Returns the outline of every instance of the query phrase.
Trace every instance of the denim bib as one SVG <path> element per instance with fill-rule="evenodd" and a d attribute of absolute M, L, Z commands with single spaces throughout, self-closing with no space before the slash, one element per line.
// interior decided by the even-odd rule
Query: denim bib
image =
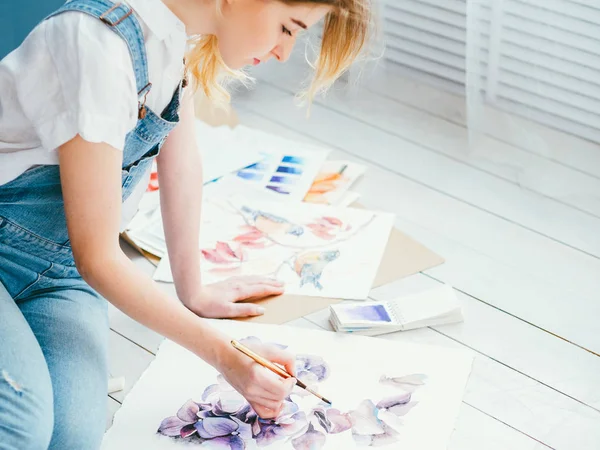
<path fill-rule="evenodd" d="M 67 229 L 58 164 L 33 167 L 10 182 L 0 186 L 0 242 L 16 249 L 44 259 L 52 263 L 68 266 L 75 266 Z M 145 98 L 152 86 L 148 79 L 147 60 L 142 30 L 130 7 L 120 3 L 115 4 L 105 0 L 71 0 L 47 18 L 68 11 L 77 11 L 95 16 L 126 41 L 132 59 L 138 94 L 138 121 L 135 128 L 127 134 L 123 153 L 122 174 L 122 202 L 126 200 L 146 174 L 170 131 L 176 126 L 179 120 L 178 112 L 181 93 L 185 84 L 181 81 L 170 102 L 160 116 L 145 106 Z"/>

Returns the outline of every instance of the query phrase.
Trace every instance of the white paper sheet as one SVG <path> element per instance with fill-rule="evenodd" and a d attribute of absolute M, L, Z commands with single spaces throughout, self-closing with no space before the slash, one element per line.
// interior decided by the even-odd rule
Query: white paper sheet
<path fill-rule="evenodd" d="M 204 203 L 200 240 L 203 258 L 201 262 L 202 278 L 205 283 L 217 282 L 233 276 L 246 275 L 258 275 L 276 278 L 285 282 L 285 293 L 362 300 L 366 299 L 369 293 L 386 246 L 393 223 L 394 215 L 357 209 L 302 203 L 267 202 L 239 196 L 226 200 L 208 200 Z M 173 280 L 168 258 L 165 254 L 154 274 L 154 280 L 169 282 Z"/>
<path fill-rule="evenodd" d="M 203 158 L 203 177 L 204 183 L 210 182 L 232 173 L 263 160 L 264 156 L 257 149 L 248 145 L 236 137 L 236 133 L 228 126 L 213 127 L 199 120 L 196 120 L 196 139 Z"/>
<path fill-rule="evenodd" d="M 245 405 L 244 399 L 223 382 L 207 391 L 210 395 L 203 397 L 206 387 L 219 383 L 217 371 L 192 353 L 170 341 L 163 341 L 155 359 L 126 397 L 103 441 L 102 450 L 171 450 L 193 448 L 212 450 L 238 450 L 262 448 L 276 450 L 348 450 L 377 444 L 382 450 L 443 450 L 452 433 L 472 364 L 472 355 L 463 350 L 410 344 L 401 342 L 289 327 L 230 321 L 210 321 L 213 325 L 237 340 L 253 335 L 262 341 L 283 344 L 296 355 L 298 377 L 333 402 L 331 408 L 299 388 L 295 388 L 277 422 L 260 422 Z M 189 401 L 200 403 L 202 421 L 195 413 L 186 417 L 183 413 L 194 406 Z M 191 425 L 183 431 L 194 432 L 187 438 L 165 436 L 179 432 L 186 425 Z M 180 408 L 185 421 L 175 418 Z"/>
<path fill-rule="evenodd" d="M 342 196 L 336 203 L 335 205 L 338 206 L 343 206 L 347 207 L 350 206 L 360 198 L 360 194 L 359 194 L 355 192 L 348 192 Z"/>

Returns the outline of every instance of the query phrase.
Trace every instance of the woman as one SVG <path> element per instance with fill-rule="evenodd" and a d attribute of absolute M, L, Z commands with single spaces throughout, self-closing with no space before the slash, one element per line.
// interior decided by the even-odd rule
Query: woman
<path fill-rule="evenodd" d="M 309 97 L 332 82 L 351 64 L 365 42 L 368 19 L 367 0 L 130 0 L 126 5 L 105 0 L 73 0 L 39 24 L 19 47 L 0 62 L 0 343 L 0 449 L 93 449 L 99 447 L 104 429 L 107 382 L 107 300 L 141 323 L 190 350 L 217 369 L 246 398 L 261 417 L 275 417 L 296 380 L 282 380 L 230 346 L 230 338 L 201 319 L 262 314 L 258 306 L 237 301 L 282 293 L 281 282 L 260 278 L 235 278 L 208 286 L 201 282 L 197 231 L 200 223 L 201 163 L 194 139 L 194 112 L 191 92 L 198 88 L 218 102 L 228 96 L 218 83 L 222 74 L 243 79 L 241 68 L 273 58 L 285 62 L 299 33 L 325 17 L 323 45 Z M 154 157 L 157 161 L 165 234 L 179 302 L 166 295 L 122 253 L 118 241 L 119 232 L 135 210 Z M 266 345 L 254 350 L 294 371 L 294 357 Z"/>

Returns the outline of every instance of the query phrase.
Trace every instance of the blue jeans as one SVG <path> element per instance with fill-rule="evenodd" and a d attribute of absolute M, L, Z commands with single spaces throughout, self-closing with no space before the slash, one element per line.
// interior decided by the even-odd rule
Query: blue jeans
<path fill-rule="evenodd" d="M 5 244 L 0 240 L 0 450 L 34 450 L 38 449 L 83 450 L 99 448 L 105 428 L 108 374 L 107 361 L 108 333 L 107 302 L 82 280 L 74 267 L 53 263 Z"/>

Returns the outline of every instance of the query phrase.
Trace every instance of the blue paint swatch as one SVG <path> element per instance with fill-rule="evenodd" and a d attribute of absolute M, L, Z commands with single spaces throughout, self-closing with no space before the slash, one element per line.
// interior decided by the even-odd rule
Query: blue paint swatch
<path fill-rule="evenodd" d="M 392 320 L 384 306 L 380 304 L 376 304 L 374 305 L 367 305 L 344 308 L 339 311 L 338 314 L 339 319 L 343 322 L 363 321 L 376 322 L 392 322 Z"/>
<path fill-rule="evenodd" d="M 282 160 L 282 163 L 287 163 L 300 165 L 304 165 L 306 160 L 303 158 L 296 156 L 284 156 Z"/>
<path fill-rule="evenodd" d="M 303 172 L 302 168 L 296 167 L 284 166 L 280 166 L 277 168 L 277 172 L 282 173 L 287 173 L 292 174 L 301 175 Z"/>
<path fill-rule="evenodd" d="M 259 172 L 243 171 L 239 171 L 237 175 L 242 178 L 245 179 L 255 181 L 259 181 L 263 179 L 264 175 L 264 173 Z"/>
<path fill-rule="evenodd" d="M 264 171 L 268 168 L 268 164 L 266 164 L 262 162 L 258 162 L 256 163 L 251 165 L 245 168 L 246 169 L 254 170 L 259 171 Z"/>
<path fill-rule="evenodd" d="M 291 185 L 295 184 L 298 180 L 298 178 L 282 176 L 275 176 L 271 177 L 270 182 L 275 183 L 286 184 Z"/>
<path fill-rule="evenodd" d="M 278 193 L 283 194 L 290 194 L 290 192 L 284 188 L 280 186 L 269 185 L 268 187 L 267 185 L 267 189 L 269 189 Z"/>

